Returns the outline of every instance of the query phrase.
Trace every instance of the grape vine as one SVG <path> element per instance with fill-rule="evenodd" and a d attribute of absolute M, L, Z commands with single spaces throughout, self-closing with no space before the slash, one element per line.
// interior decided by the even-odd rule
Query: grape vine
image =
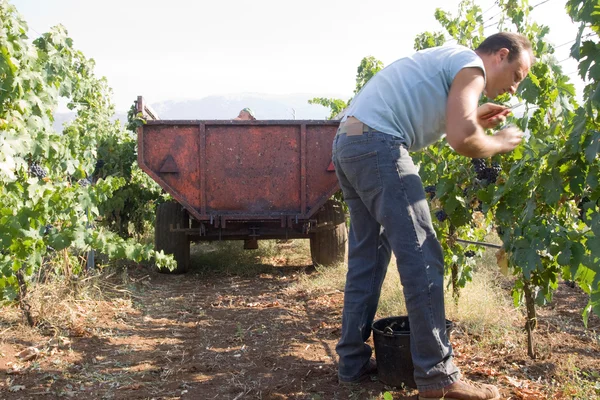
<path fill-rule="evenodd" d="M 55 256 L 60 250 L 73 251 L 96 249 L 112 259 L 125 258 L 137 261 L 153 259 L 158 265 L 173 267 L 173 258 L 154 251 L 150 245 L 142 245 L 133 240 L 126 240 L 98 223 L 103 217 L 101 209 L 122 189 L 128 186 L 128 175 L 122 172 L 93 176 L 99 155 L 105 143 L 116 143 L 115 149 L 121 149 L 127 133 L 119 123 L 111 120 L 114 110 L 110 100 L 111 93 L 105 80 L 94 75 L 94 62 L 75 49 L 64 27 L 57 26 L 30 43 L 27 26 L 14 7 L 5 0 L 0 0 L 0 300 L 9 301 L 17 299 L 24 301 L 26 284 L 47 258 Z M 76 118 L 59 133 L 51 127 L 60 98 L 68 100 L 68 107 L 76 113 Z M 126 161 L 116 164 L 122 166 Z"/>
<path fill-rule="evenodd" d="M 555 49 L 546 39 L 549 28 L 531 21 L 529 15 L 533 7 L 523 0 L 499 0 L 501 14 L 497 29 L 519 31 L 531 40 L 537 60 L 528 77 L 519 88 L 517 97 L 526 104 L 523 117 L 512 116 L 511 121 L 530 135 L 527 141 L 513 152 L 490 160 L 469 160 L 455 155 L 444 141 L 414 157 L 420 165 L 425 184 L 436 184 L 436 196 L 440 207 L 447 212 L 450 225 L 440 224 L 437 229 L 446 253 L 447 264 L 465 271 L 455 254 L 462 253 L 453 238 L 480 236 L 496 228 L 503 242 L 503 249 L 499 254 L 500 264 L 506 263 L 516 280 L 513 292 L 515 303 L 525 302 L 527 312 L 526 329 L 529 335 L 529 355 L 535 357 L 533 334 L 536 324 L 535 304 L 543 304 L 550 300 L 560 278 L 574 280 L 591 298 L 583 313 L 585 323 L 591 311 L 600 316 L 600 237 L 600 218 L 597 201 L 600 196 L 598 151 L 600 147 L 600 136 L 598 124 L 598 87 L 600 52 L 597 35 L 600 28 L 600 18 L 592 12 L 597 7 L 593 1 L 571 0 L 566 5 L 567 12 L 581 27 L 570 53 L 579 63 L 579 74 L 587 82 L 582 105 L 577 104 L 574 88 L 553 55 Z M 461 2 L 458 18 L 453 18 L 449 13 L 438 10 L 435 15 L 453 41 L 474 48 L 483 40 L 483 20 L 480 8 L 471 0 Z M 483 213 L 483 225 L 471 203 L 464 200 L 464 190 L 467 186 L 474 192 Z M 436 42 L 421 39 L 436 37 L 438 42 L 446 39 L 444 34 L 423 33 L 416 45 Z"/>
<path fill-rule="evenodd" d="M 502 240 L 502 249 L 496 254 L 502 273 L 514 275 L 513 297 L 516 305 L 524 303 L 527 311 L 525 328 L 528 332 L 529 356 L 536 357 L 533 335 L 536 324 L 535 304 L 542 305 L 551 300 L 560 279 L 579 286 L 590 296 L 582 315 L 585 324 L 592 312 L 600 316 L 600 165 L 598 154 L 600 147 L 600 6 L 593 0 L 567 0 L 565 11 L 580 28 L 569 53 L 579 63 L 578 74 L 586 84 L 581 104 L 577 103 L 575 88 L 555 57 L 555 47 L 546 39 L 551 28 L 531 21 L 530 12 L 545 1 L 531 6 L 527 0 L 500 0 L 495 3 L 500 9 L 497 21 L 486 25 L 481 8 L 472 0 L 462 0 L 456 16 L 439 8 L 434 15 L 444 31 L 420 33 L 414 40 L 416 50 L 453 43 L 475 48 L 484 40 L 484 29 L 519 32 L 530 38 L 537 61 L 515 95 L 524 106 L 507 120 L 528 134 L 526 141 L 513 152 L 490 159 L 469 159 L 459 155 L 443 140 L 412 156 L 419 167 L 437 233 L 444 250 L 445 264 L 450 274 L 455 298 L 459 296 L 459 288 L 471 280 L 477 248 L 471 242 L 480 242 L 494 230 Z M 510 96 L 504 95 L 494 100 L 506 105 Z M 457 239 L 468 240 L 467 247 Z"/>

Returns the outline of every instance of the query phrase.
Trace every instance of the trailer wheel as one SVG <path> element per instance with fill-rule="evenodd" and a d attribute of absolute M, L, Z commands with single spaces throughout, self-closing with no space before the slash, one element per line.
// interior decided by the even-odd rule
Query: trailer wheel
<path fill-rule="evenodd" d="M 189 219 L 186 211 L 179 203 L 171 201 L 158 205 L 156 212 L 155 231 L 155 249 L 158 251 L 162 250 L 167 254 L 172 254 L 177 262 L 177 266 L 172 272 L 165 268 L 159 268 L 159 272 L 164 273 L 184 273 L 188 271 L 190 263 L 190 242 L 186 234 L 182 232 L 171 232 L 170 226 L 176 227 L 178 223 L 181 228 L 188 227 Z"/>
<path fill-rule="evenodd" d="M 346 254 L 346 245 L 348 237 L 345 221 L 345 215 L 342 203 L 334 200 L 328 200 L 315 215 L 317 222 L 316 227 L 310 232 L 310 247 L 312 260 L 314 264 L 325 265 L 332 265 L 339 262 L 343 262 Z"/>

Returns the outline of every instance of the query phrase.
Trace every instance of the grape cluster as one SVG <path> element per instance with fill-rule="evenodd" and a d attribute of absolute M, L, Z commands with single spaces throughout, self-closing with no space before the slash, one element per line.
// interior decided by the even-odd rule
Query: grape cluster
<path fill-rule="evenodd" d="M 34 162 L 32 162 L 29 168 L 29 174 L 40 179 L 41 179 L 45 178 L 47 174 L 43 167 L 41 167 L 38 163 Z"/>
<path fill-rule="evenodd" d="M 49 224 L 44 226 L 44 230 L 43 235 L 48 235 L 54 228 L 55 227 L 51 224 Z"/>
<path fill-rule="evenodd" d="M 92 184 L 92 180 L 90 178 L 86 178 L 84 179 L 80 179 L 78 182 L 78 184 L 82 187 L 86 187 Z"/>
<path fill-rule="evenodd" d="M 96 163 L 94 172 L 93 172 L 92 176 L 98 176 L 100 172 L 100 170 L 104 167 L 105 163 L 105 161 L 101 159 L 98 159 Z"/>
<path fill-rule="evenodd" d="M 464 253 L 465 257 L 471 258 L 475 256 L 475 251 L 469 250 Z"/>
<path fill-rule="evenodd" d="M 425 192 L 429 197 L 431 199 L 435 198 L 436 190 L 436 186 L 434 185 L 429 185 L 431 186 L 427 186 L 424 188 Z"/>
<path fill-rule="evenodd" d="M 591 200 L 589 197 L 585 196 L 578 202 L 577 206 L 579 210 L 579 216 L 580 220 L 585 222 L 589 218 L 587 215 L 588 210 L 590 209 L 594 210 L 596 206 L 600 205 L 600 198 L 595 201 Z"/>
<path fill-rule="evenodd" d="M 444 222 L 448 217 L 447 213 L 443 210 L 439 210 L 435 212 L 435 215 L 439 222 Z"/>
<path fill-rule="evenodd" d="M 501 167 L 497 162 L 493 162 L 489 168 L 485 159 L 472 159 L 471 161 L 474 167 L 475 172 L 478 180 L 486 182 L 486 184 L 495 183 L 501 171 Z"/>

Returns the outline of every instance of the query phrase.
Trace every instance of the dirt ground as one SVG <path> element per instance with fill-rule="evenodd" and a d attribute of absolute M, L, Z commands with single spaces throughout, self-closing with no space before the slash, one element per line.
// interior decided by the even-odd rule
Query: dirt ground
<path fill-rule="evenodd" d="M 28 329 L 21 325 L 19 309 L 6 307 L 0 315 L 0 399 L 76 398 L 85 399 L 379 399 L 386 390 L 396 399 L 417 399 L 414 391 L 387 387 L 375 379 L 353 388 L 340 387 L 337 382 L 335 345 L 340 333 L 343 293 L 335 289 L 308 291 L 295 288 L 293 284 L 301 274 L 310 273 L 312 269 L 308 264 L 286 267 L 272 266 L 270 270 L 253 277 L 180 275 L 164 275 L 140 266 L 129 269 L 127 291 L 115 292 L 110 300 L 73 306 L 77 321 L 66 331 L 48 333 L 48 329 Z M 564 378 L 570 374 L 569 382 L 600 381 L 600 324 L 597 317 L 591 318 L 589 331 L 583 328 L 579 314 L 586 297 L 579 289 L 560 284 L 555 305 L 541 309 L 537 341 L 540 357 L 537 361 L 528 359 L 523 338 L 507 344 L 481 348 L 476 337 L 462 333 L 459 322 L 452 337 L 457 363 L 467 378 L 498 385 L 505 399 L 579 398 L 576 385 L 566 384 Z M 32 345 L 41 352 L 33 359 L 25 362 L 16 355 Z"/>

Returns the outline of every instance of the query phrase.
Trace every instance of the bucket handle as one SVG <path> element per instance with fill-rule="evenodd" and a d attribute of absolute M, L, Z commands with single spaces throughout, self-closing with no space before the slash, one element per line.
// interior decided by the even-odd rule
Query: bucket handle
<path fill-rule="evenodd" d="M 394 322 L 384 328 L 383 331 L 384 334 L 390 336 L 394 336 L 394 332 L 393 327 L 399 324 L 399 322 L 395 321 Z M 404 325 L 404 323 L 400 323 L 401 327 L 405 326 Z"/>

